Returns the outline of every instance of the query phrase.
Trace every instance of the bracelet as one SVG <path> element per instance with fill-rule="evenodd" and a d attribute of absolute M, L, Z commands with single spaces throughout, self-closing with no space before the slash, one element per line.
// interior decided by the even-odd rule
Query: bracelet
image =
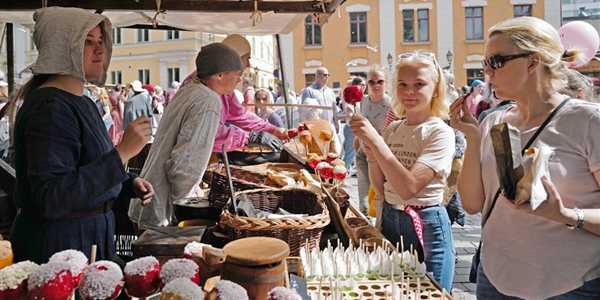
<path fill-rule="evenodd" d="M 576 225 L 572 225 L 566 224 L 566 227 L 571 230 L 575 230 L 577 231 L 583 228 L 583 227 L 585 223 L 585 216 L 581 210 L 577 207 L 572 207 L 572 210 L 576 213 L 577 217 L 577 221 Z"/>

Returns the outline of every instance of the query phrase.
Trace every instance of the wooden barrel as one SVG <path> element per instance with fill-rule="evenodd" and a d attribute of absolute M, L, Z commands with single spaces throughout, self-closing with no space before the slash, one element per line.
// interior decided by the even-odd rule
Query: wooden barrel
<path fill-rule="evenodd" d="M 223 250 L 227 256 L 226 260 L 221 269 L 221 278 L 232 281 L 240 285 L 246 289 L 250 300 L 260 300 L 267 299 L 268 293 L 272 288 L 279 286 L 284 286 L 285 272 L 285 259 L 290 253 L 289 246 L 283 241 L 278 239 L 266 237 L 252 237 L 236 240 L 226 245 Z"/>

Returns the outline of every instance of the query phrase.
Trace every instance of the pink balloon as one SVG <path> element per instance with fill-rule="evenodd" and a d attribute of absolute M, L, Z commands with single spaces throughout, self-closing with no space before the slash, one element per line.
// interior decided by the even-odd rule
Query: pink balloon
<path fill-rule="evenodd" d="M 564 63 L 568 68 L 575 68 L 584 65 L 594 57 L 600 46 L 600 38 L 598 32 L 591 24 L 581 21 L 574 21 L 566 24 L 559 28 L 558 32 L 560 36 L 563 47 L 567 50 L 577 48 L 582 50 L 584 59 L 572 62 Z"/>

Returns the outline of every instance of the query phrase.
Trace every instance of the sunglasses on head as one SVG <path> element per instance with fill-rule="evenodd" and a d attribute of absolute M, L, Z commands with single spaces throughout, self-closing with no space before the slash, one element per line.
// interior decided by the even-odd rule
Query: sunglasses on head
<path fill-rule="evenodd" d="M 380 85 L 384 85 L 382 84 L 385 83 L 385 80 L 381 79 L 376 81 L 372 80 L 368 80 L 368 84 L 372 86 L 376 84 Z"/>
<path fill-rule="evenodd" d="M 429 52 L 425 51 L 427 52 L 408 53 L 400 54 L 398 57 L 399 62 L 401 60 L 409 59 L 413 57 L 430 59 L 435 61 L 435 54 L 431 52 Z"/>
<path fill-rule="evenodd" d="M 526 57 L 532 54 L 531 52 L 526 52 L 522 53 L 513 55 L 504 55 L 497 54 L 490 57 L 481 61 L 482 65 L 484 68 L 488 66 L 492 69 L 495 70 L 502 68 L 506 62 L 519 58 Z"/>

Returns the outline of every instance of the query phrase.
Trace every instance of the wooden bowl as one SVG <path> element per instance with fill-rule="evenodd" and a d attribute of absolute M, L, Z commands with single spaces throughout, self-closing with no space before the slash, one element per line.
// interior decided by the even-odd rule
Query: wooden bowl
<path fill-rule="evenodd" d="M 364 226 L 357 229 L 356 232 L 357 239 L 361 239 L 366 240 L 373 238 L 379 238 L 381 237 L 381 233 L 375 227 L 369 226 Z"/>
<path fill-rule="evenodd" d="M 351 218 L 346 218 L 345 220 L 349 228 L 353 230 L 358 230 L 360 227 L 369 226 L 369 225 L 368 221 L 360 217 L 349 217 Z"/>

